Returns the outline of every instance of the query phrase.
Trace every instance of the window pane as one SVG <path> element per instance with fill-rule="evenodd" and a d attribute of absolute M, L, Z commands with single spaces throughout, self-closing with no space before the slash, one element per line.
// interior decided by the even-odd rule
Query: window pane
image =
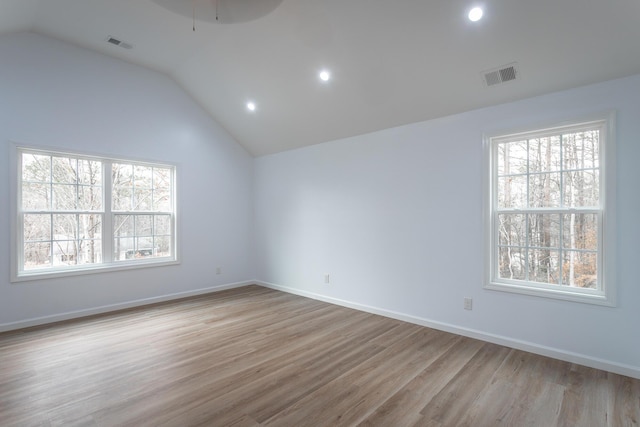
<path fill-rule="evenodd" d="M 116 260 L 133 259 L 164 256 L 171 256 L 171 243 L 172 239 L 171 230 L 171 215 L 115 215 L 114 223 L 116 227 L 114 230 L 116 237 L 114 241 L 115 248 L 114 255 Z"/>
<path fill-rule="evenodd" d="M 166 257 L 172 255 L 171 246 L 171 238 L 168 236 L 159 236 L 161 237 L 156 237 L 155 241 L 156 251 L 156 255 L 159 257 Z"/>
<path fill-rule="evenodd" d="M 517 208 L 521 209 L 526 207 L 527 199 L 527 179 L 525 175 L 520 176 L 498 177 L 498 206 L 501 208 Z"/>
<path fill-rule="evenodd" d="M 42 241 L 47 241 L 51 240 L 51 214 L 25 214 L 24 217 L 23 234 L 25 242 Z"/>
<path fill-rule="evenodd" d="M 170 189 L 161 188 L 154 190 L 153 195 L 154 199 L 152 209 L 155 211 L 164 212 L 168 212 L 172 210 L 171 201 L 171 194 Z"/>
<path fill-rule="evenodd" d="M 554 284 L 559 284 L 560 275 L 559 252 L 560 251 L 539 249 L 531 249 L 528 251 L 529 255 L 529 271 L 528 280 L 534 282 Z"/>
<path fill-rule="evenodd" d="M 525 215 L 519 214 L 498 214 L 499 228 L 499 244 L 509 246 L 526 246 L 526 230 Z"/>
<path fill-rule="evenodd" d="M 85 211 L 102 211 L 102 187 L 98 186 L 80 186 L 78 189 L 78 209 Z"/>
<path fill-rule="evenodd" d="M 508 279 L 523 280 L 525 279 L 525 257 L 526 251 L 524 248 L 514 247 L 500 247 L 498 256 L 499 262 L 498 274 L 500 278 Z"/>
<path fill-rule="evenodd" d="M 591 130 L 591 131 L 572 133 L 563 136 L 563 149 L 564 169 L 574 169 L 599 168 L 599 130 Z"/>
<path fill-rule="evenodd" d="M 86 185 L 96 185 L 100 186 L 102 183 L 102 162 L 98 161 L 82 160 L 78 160 L 78 183 Z"/>
<path fill-rule="evenodd" d="M 135 232 L 136 236 L 151 236 L 153 233 L 153 215 L 135 215 Z"/>
<path fill-rule="evenodd" d="M 114 236 L 134 236 L 134 220 L 133 216 L 129 215 L 114 215 Z"/>
<path fill-rule="evenodd" d="M 171 215 L 155 215 L 155 235 L 171 235 Z"/>
<path fill-rule="evenodd" d="M 127 259 L 134 258 L 134 239 L 131 237 L 124 238 L 114 238 L 114 258 L 117 262 L 117 260 L 123 260 Z"/>
<path fill-rule="evenodd" d="M 538 174 L 530 175 L 529 180 L 529 206 L 533 208 L 544 207 L 560 207 L 560 173 L 549 173 L 547 174 Z"/>
<path fill-rule="evenodd" d="M 112 209 L 116 211 L 128 211 L 132 210 L 133 189 L 130 187 L 114 187 L 112 194 Z"/>
<path fill-rule="evenodd" d="M 53 210 L 64 211 L 76 210 L 77 203 L 77 197 L 78 197 L 76 193 L 77 189 L 77 185 L 61 184 L 52 184 L 53 196 Z"/>
<path fill-rule="evenodd" d="M 74 240 L 78 238 L 78 219 L 76 214 L 66 214 L 62 215 L 54 215 L 53 220 L 54 240 Z"/>
<path fill-rule="evenodd" d="M 112 166 L 112 180 L 113 184 L 112 193 L 112 209 L 127 211 L 132 209 L 133 187 L 133 166 L 114 163 Z"/>
<path fill-rule="evenodd" d="M 79 242 L 80 246 L 78 256 L 77 264 L 91 264 L 102 263 L 103 260 L 102 255 L 102 240 L 98 239 L 93 239 L 89 240 L 80 240 Z"/>
<path fill-rule="evenodd" d="M 51 266 L 50 254 L 51 252 L 51 244 L 48 242 L 44 243 L 26 243 L 24 246 L 24 270 L 31 270 Z"/>
<path fill-rule="evenodd" d="M 77 241 L 73 240 L 53 240 L 53 264 L 57 266 L 62 265 L 77 265 L 77 258 L 78 250 Z"/>
<path fill-rule="evenodd" d="M 153 237 L 140 237 L 136 239 L 136 248 L 140 253 L 137 255 L 142 256 L 153 256 Z"/>
<path fill-rule="evenodd" d="M 586 288 L 597 288 L 597 252 L 592 252 L 565 251 L 563 258 L 563 285 Z"/>
<path fill-rule="evenodd" d="M 551 136 L 549 137 L 529 139 L 529 173 L 549 172 L 559 170 L 561 167 L 560 153 L 561 155 L 560 136 Z"/>
<path fill-rule="evenodd" d="M 50 203 L 50 184 L 32 183 L 23 183 L 22 188 L 22 210 L 47 210 L 51 208 Z"/>
<path fill-rule="evenodd" d="M 498 168 L 498 175 L 521 174 L 527 173 L 527 142 L 525 139 L 524 141 L 520 141 L 498 144 L 497 164 Z"/>
<path fill-rule="evenodd" d="M 80 239 L 102 239 L 102 215 L 98 214 L 82 214 L 78 215 Z"/>
<path fill-rule="evenodd" d="M 171 179 L 171 170 L 167 168 L 154 168 L 154 179 L 153 210 L 167 212 L 172 210 L 171 195 L 172 180 Z"/>
<path fill-rule="evenodd" d="M 152 167 L 136 165 L 134 167 L 134 184 L 136 188 L 144 188 L 151 189 L 152 187 L 153 171 Z"/>
<path fill-rule="evenodd" d="M 599 206 L 599 170 L 579 170 L 581 171 L 564 172 L 563 177 L 564 205 L 567 207 L 595 207 Z"/>
<path fill-rule="evenodd" d="M 162 189 L 169 190 L 171 187 L 171 169 L 167 168 L 161 168 L 155 167 L 153 171 L 153 187 L 156 189 Z"/>
<path fill-rule="evenodd" d="M 152 210 L 152 190 L 145 188 L 140 188 L 136 187 L 134 190 L 134 196 L 133 203 L 134 201 L 133 210 L 144 211 L 148 211 Z"/>
<path fill-rule="evenodd" d="M 133 187 L 133 166 L 129 164 L 113 163 L 112 166 L 112 180 L 114 187 Z"/>
<path fill-rule="evenodd" d="M 528 214 L 529 228 L 529 247 L 554 248 L 560 248 L 560 214 Z"/>
<path fill-rule="evenodd" d="M 595 214 L 565 214 L 563 217 L 563 247 L 570 249 L 578 249 L 597 250 L 598 244 L 598 216 Z"/>
<path fill-rule="evenodd" d="M 63 157 L 52 157 L 53 177 L 53 183 L 62 183 L 73 184 L 77 183 L 77 159 L 73 158 Z"/>
<path fill-rule="evenodd" d="M 41 182 L 45 183 L 51 181 L 51 157 L 47 155 L 42 155 L 23 153 L 22 156 L 22 181 Z"/>

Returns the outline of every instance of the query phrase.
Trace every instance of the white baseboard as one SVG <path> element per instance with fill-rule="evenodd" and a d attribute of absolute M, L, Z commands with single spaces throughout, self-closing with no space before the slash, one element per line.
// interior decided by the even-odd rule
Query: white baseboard
<path fill-rule="evenodd" d="M 246 282 L 238 282 L 184 292 L 169 294 L 148 298 L 108 305 L 47 316 L 23 320 L 15 322 L 0 324 L 0 332 L 4 332 L 67 320 L 99 314 L 130 308 L 178 299 L 226 290 L 257 283 L 254 281 L 248 281 Z"/>
<path fill-rule="evenodd" d="M 453 325 L 379 308 L 330 297 L 306 291 L 261 281 L 254 281 L 253 283 L 269 288 L 330 303 L 415 324 L 432 328 L 520 350 L 601 370 L 640 379 L 640 367 L 622 364 L 567 351 L 520 340 Z"/>

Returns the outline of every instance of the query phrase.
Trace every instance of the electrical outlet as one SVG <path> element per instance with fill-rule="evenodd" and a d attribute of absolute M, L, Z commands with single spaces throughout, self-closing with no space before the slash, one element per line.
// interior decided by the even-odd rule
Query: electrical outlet
<path fill-rule="evenodd" d="M 216 275 L 220 275 L 222 271 L 221 267 L 216 267 Z"/>
<path fill-rule="evenodd" d="M 464 309 L 467 310 L 472 310 L 472 298 L 465 297 L 464 300 Z"/>
<path fill-rule="evenodd" d="M 327 274 L 324 274 L 324 282 L 325 284 L 329 284 L 330 282 L 330 277 L 329 273 L 325 273 Z"/>

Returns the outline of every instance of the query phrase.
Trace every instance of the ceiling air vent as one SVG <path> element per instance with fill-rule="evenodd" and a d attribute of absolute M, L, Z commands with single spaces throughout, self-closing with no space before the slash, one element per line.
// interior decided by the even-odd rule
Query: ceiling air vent
<path fill-rule="evenodd" d="M 130 44 L 122 41 L 111 36 L 108 36 L 106 39 L 107 42 L 116 46 L 118 46 L 127 49 L 132 49 L 133 45 Z"/>
<path fill-rule="evenodd" d="M 515 80 L 519 77 L 519 71 L 516 63 L 511 63 L 492 70 L 485 71 L 482 73 L 484 82 L 486 86 L 493 86 Z"/>

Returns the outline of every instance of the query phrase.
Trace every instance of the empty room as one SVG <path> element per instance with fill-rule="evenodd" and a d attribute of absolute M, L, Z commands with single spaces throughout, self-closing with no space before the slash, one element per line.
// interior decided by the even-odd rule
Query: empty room
<path fill-rule="evenodd" d="M 640 422 L 640 166 L 640 4 L 635 0 L 463 0 L 0 0 L 0 427 L 49 426 L 638 426 Z"/>

